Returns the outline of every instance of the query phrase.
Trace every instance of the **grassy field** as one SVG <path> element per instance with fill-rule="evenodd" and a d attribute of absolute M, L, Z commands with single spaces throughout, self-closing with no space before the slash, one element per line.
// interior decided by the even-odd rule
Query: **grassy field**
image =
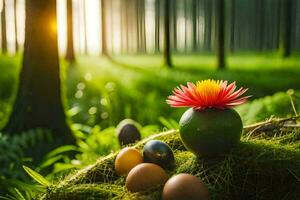
<path fill-rule="evenodd" d="M 231 81 L 236 81 L 238 86 L 248 87 L 253 99 L 273 94 L 279 91 L 285 91 L 290 88 L 295 89 L 300 89 L 300 58 L 296 56 L 284 60 L 280 58 L 275 54 L 263 54 L 259 55 L 245 54 L 242 54 L 228 57 L 228 70 L 215 70 L 215 57 L 212 55 L 178 55 L 173 58 L 174 65 L 174 69 L 168 69 L 162 65 L 162 60 L 160 55 L 148 55 L 114 56 L 114 62 L 102 57 L 88 57 L 82 56 L 78 57 L 76 65 L 69 66 L 66 62 L 62 61 L 62 75 L 65 81 L 63 88 L 67 97 L 66 102 L 68 112 L 74 122 L 91 125 L 100 124 L 104 127 L 115 125 L 124 118 L 132 118 L 143 124 L 159 124 L 159 117 L 178 119 L 184 109 L 170 109 L 165 102 L 166 97 L 170 94 L 173 88 L 180 84 L 184 84 L 189 81 L 195 81 L 208 78 L 223 79 Z M 1 70 L 0 79 L 0 126 L 4 123 L 8 115 L 13 99 L 17 81 L 19 68 L 20 56 L 15 57 L 1 57 L 0 66 Z"/>

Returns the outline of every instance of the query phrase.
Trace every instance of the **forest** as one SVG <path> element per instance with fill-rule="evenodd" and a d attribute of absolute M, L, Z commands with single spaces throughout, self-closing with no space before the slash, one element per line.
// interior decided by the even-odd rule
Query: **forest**
<path fill-rule="evenodd" d="M 31 199 L 52 200 L 120 199 L 135 200 L 194 200 L 232 200 L 236 199 L 257 200 L 297 200 L 300 196 L 300 1 L 296 0 L 46 0 L 0 0 L 0 44 L 0 200 L 27 200 Z"/>

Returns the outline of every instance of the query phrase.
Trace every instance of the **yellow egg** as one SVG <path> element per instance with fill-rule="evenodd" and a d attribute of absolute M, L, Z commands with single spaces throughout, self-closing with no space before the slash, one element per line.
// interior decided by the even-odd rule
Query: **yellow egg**
<path fill-rule="evenodd" d="M 129 173 L 126 179 L 126 187 L 129 191 L 134 192 L 138 192 L 146 190 L 156 186 L 164 184 L 168 179 L 168 177 L 165 171 L 159 166 L 155 164 L 149 163 L 142 163 L 133 168 Z"/>
<path fill-rule="evenodd" d="M 115 170 L 116 170 L 118 174 L 122 175 L 126 174 L 134 167 L 139 164 L 143 162 L 143 158 L 141 154 L 137 149 L 130 147 L 126 147 L 120 151 L 115 160 Z"/>

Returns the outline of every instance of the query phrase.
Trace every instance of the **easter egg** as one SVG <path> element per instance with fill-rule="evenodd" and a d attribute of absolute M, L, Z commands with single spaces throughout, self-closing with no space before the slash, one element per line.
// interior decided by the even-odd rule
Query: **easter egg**
<path fill-rule="evenodd" d="M 137 127 L 137 123 L 132 120 L 128 119 L 124 119 L 126 120 L 121 121 L 117 127 L 117 135 L 119 142 L 119 143 L 121 146 L 130 144 L 140 140 L 141 139 L 141 135 L 139 130 Z"/>
<path fill-rule="evenodd" d="M 129 147 L 125 147 L 127 148 L 123 148 L 118 154 L 115 160 L 115 169 L 118 174 L 121 175 L 127 174 L 132 168 L 139 164 L 143 162 L 143 158 L 141 154 L 137 149 Z"/>
<path fill-rule="evenodd" d="M 129 173 L 126 179 L 126 187 L 129 191 L 134 192 L 138 192 L 146 190 L 156 186 L 164 184 L 168 179 L 168 177 L 166 173 L 160 166 L 150 163 L 143 163 L 134 167 Z"/>
<path fill-rule="evenodd" d="M 209 193 L 207 187 L 196 177 L 192 175 L 183 173 L 174 176 L 167 181 L 164 187 L 162 196 L 164 200 L 208 200 L 209 198 Z"/>
<path fill-rule="evenodd" d="M 172 166 L 174 163 L 174 157 L 172 149 L 165 143 L 161 141 L 157 140 L 151 140 L 145 144 L 143 151 L 144 162 L 157 164 L 158 165 L 165 168 L 166 167 Z"/>
<path fill-rule="evenodd" d="M 186 148 L 199 157 L 213 157 L 226 154 L 235 146 L 240 143 L 240 139 L 242 132 L 243 126 L 241 118 L 237 112 L 233 109 L 229 108 L 221 109 L 211 108 L 200 110 L 195 110 L 191 108 L 184 113 L 179 122 L 180 126 L 180 134 L 182 141 Z"/>

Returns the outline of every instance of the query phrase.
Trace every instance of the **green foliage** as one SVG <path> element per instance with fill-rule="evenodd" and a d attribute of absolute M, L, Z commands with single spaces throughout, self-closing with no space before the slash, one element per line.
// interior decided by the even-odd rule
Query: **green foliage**
<path fill-rule="evenodd" d="M 73 124 L 72 128 L 74 131 L 77 138 L 77 146 L 62 146 L 52 151 L 45 156 L 44 160 L 37 169 L 41 170 L 48 167 L 53 166 L 53 171 L 46 177 L 53 178 L 75 169 L 79 169 L 91 164 L 101 157 L 111 153 L 119 150 L 120 148 L 116 134 L 116 127 L 111 127 L 101 130 L 100 126 L 90 127 L 86 125 L 78 124 Z M 142 138 L 145 138 L 153 134 L 158 132 L 158 127 L 153 125 L 150 125 L 142 127 L 139 125 Z M 77 152 L 73 159 L 63 153 L 68 151 Z"/>
<path fill-rule="evenodd" d="M 30 167 L 23 166 L 24 169 L 27 173 L 28 174 L 36 181 L 40 184 L 45 187 L 49 187 L 51 185 L 50 182 L 41 175 L 35 171 L 29 168 Z"/>
<path fill-rule="evenodd" d="M 229 57 L 229 70 L 215 71 L 212 66 L 214 66 L 214 57 L 210 55 L 174 55 L 175 68 L 171 70 L 160 67 L 160 58 L 158 55 L 144 56 L 115 56 L 116 64 L 105 59 L 78 57 L 78 66 L 69 70 L 67 85 L 69 108 L 76 111 L 76 115 L 72 116 L 74 122 L 92 126 L 97 125 L 104 127 L 114 126 L 121 120 L 125 118 L 131 118 L 143 124 L 158 124 L 162 126 L 159 117 L 179 119 L 185 109 L 170 109 L 165 101 L 167 96 L 170 95 L 173 88 L 188 81 L 195 81 L 208 78 L 225 79 L 229 81 L 236 81 L 238 86 L 248 87 L 250 91 L 246 93 L 254 96 L 250 100 L 267 95 L 271 95 L 279 91 L 285 91 L 290 88 L 299 89 L 300 84 L 299 79 L 298 61 L 296 57 L 285 60 L 281 60 L 274 55 L 244 55 L 235 55 Z M 82 94 L 81 97 L 75 95 Z"/>
<path fill-rule="evenodd" d="M 293 109 L 291 102 L 291 100 L 288 94 L 283 92 L 278 92 L 273 95 L 258 99 L 252 101 L 237 108 L 237 110 L 242 117 L 244 124 L 249 124 L 265 120 L 271 116 L 280 117 L 289 117 L 293 115 L 295 115 Z M 300 93 L 298 92 L 297 92 L 291 97 L 297 111 L 299 112 L 300 110 L 300 97 L 299 99 Z"/>
<path fill-rule="evenodd" d="M 23 184 L 19 184 L 13 180 L 21 180 L 28 181 L 28 178 L 21 165 L 28 164 L 32 164 L 32 158 L 26 157 L 28 153 L 34 151 L 34 148 L 39 144 L 45 142 L 51 142 L 52 138 L 52 134 L 49 131 L 40 129 L 28 131 L 18 135 L 10 136 L 0 134 L 0 162 L 1 166 L 0 171 L 0 194 L 4 192 L 8 188 L 13 187 L 18 187 Z"/>

